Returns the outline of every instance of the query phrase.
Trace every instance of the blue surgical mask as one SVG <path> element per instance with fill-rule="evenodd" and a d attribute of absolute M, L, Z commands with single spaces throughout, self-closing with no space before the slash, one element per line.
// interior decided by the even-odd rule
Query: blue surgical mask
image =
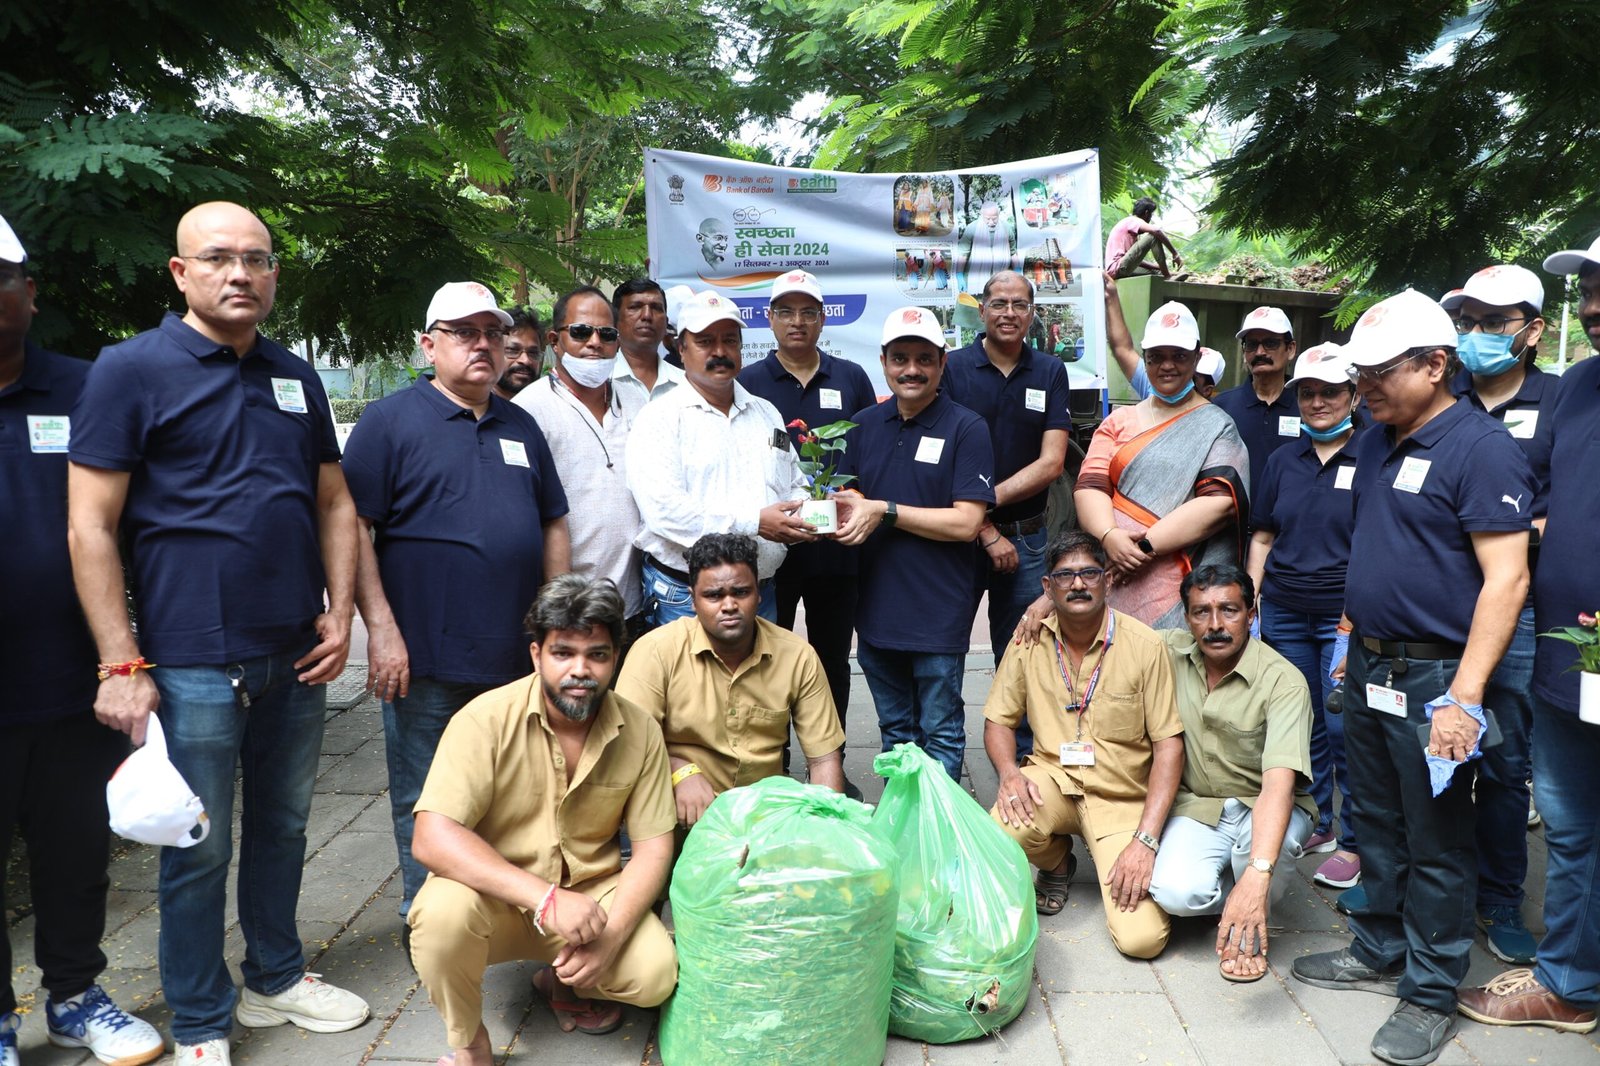
<path fill-rule="evenodd" d="M 1473 374 L 1489 377 L 1496 377 L 1513 369 L 1520 361 L 1520 357 L 1511 352 L 1515 334 L 1489 334 L 1476 331 L 1458 337 L 1457 353 L 1464 366 Z"/>
<path fill-rule="evenodd" d="M 1195 389 L 1195 382 L 1191 377 L 1180 392 L 1174 395 L 1168 396 L 1152 388 L 1151 396 L 1160 401 L 1169 405 L 1176 405 L 1186 399 L 1189 394 Z"/>
<path fill-rule="evenodd" d="M 1301 426 L 1305 433 L 1317 442 L 1326 442 L 1334 440 L 1353 428 L 1353 418 L 1347 414 L 1345 419 L 1337 425 L 1327 430 L 1320 431 L 1315 429 L 1302 419 Z"/>

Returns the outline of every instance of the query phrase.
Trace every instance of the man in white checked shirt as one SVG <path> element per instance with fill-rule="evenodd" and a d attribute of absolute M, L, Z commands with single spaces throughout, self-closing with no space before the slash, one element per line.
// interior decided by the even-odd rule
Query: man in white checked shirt
<path fill-rule="evenodd" d="M 758 537 L 758 575 L 761 591 L 760 616 L 776 622 L 776 603 L 772 580 L 791 543 L 815 539 L 815 532 L 795 515 L 807 486 L 779 413 L 770 403 L 747 392 L 736 380 L 742 365 L 742 324 L 738 309 L 728 298 L 702 291 L 685 304 L 680 314 L 678 337 L 687 383 L 647 404 L 636 415 L 627 450 L 628 485 L 638 505 L 643 525 L 635 543 L 644 552 L 643 591 L 651 623 L 657 625 L 694 614 L 686 558 L 689 547 L 705 533 L 740 533 Z"/>

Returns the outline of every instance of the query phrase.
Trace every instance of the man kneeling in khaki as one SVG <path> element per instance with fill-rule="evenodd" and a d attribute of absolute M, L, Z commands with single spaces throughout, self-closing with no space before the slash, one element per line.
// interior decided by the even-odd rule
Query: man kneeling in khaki
<path fill-rule="evenodd" d="M 652 717 L 608 691 L 621 638 L 625 604 L 611 582 L 566 575 L 547 584 L 526 619 L 536 674 L 480 696 L 457 713 L 445 731 L 417 805 L 413 852 L 431 872 L 410 912 L 412 960 L 446 1026 L 455 1066 L 489 1066 L 493 1052 L 482 1018 L 482 980 L 487 965 L 527 958 L 550 964 L 533 977 L 566 1032 L 607 1033 L 621 1024 L 621 1003 L 653 1007 L 666 999 L 676 984 L 676 953 L 667 932 L 650 910 L 670 871 L 676 815 L 662 733 Z M 625 822 L 632 838 L 632 859 L 623 869 L 617 832 Z"/>

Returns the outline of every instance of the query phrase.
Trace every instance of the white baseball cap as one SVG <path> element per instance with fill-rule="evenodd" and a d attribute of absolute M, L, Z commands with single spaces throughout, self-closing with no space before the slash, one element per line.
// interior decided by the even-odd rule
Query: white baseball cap
<path fill-rule="evenodd" d="M 449 282 L 438 289 L 429 304 L 425 320 L 425 329 L 430 328 L 440 321 L 456 321 L 483 312 L 493 313 L 500 321 L 503 326 L 509 328 L 513 321 L 511 315 L 499 308 L 492 292 L 479 282 Z"/>
<path fill-rule="evenodd" d="M 1326 342 L 1312 347 L 1299 354 L 1295 366 L 1295 373 L 1289 380 L 1289 385 L 1306 380 L 1340 384 L 1349 384 L 1347 370 L 1349 363 L 1342 346 L 1333 342 Z"/>
<path fill-rule="evenodd" d="M 1585 250 L 1566 250 L 1552 254 L 1543 261 L 1543 268 L 1548 272 L 1561 275 L 1577 273 L 1588 263 L 1600 264 L 1600 236 Z"/>
<path fill-rule="evenodd" d="M 1226 372 L 1226 361 L 1222 353 L 1212 348 L 1202 347 L 1200 353 L 1195 372 L 1211 377 L 1214 383 L 1220 383 Z"/>
<path fill-rule="evenodd" d="M 792 293 L 799 293 L 823 303 L 823 293 L 820 281 L 812 274 L 803 270 L 792 270 L 780 275 L 773 283 L 769 302 L 776 302 L 780 297 Z"/>
<path fill-rule="evenodd" d="M 26 252 L 12 229 L 3 216 L 0 216 L 0 260 L 23 265 L 27 260 Z"/>
<path fill-rule="evenodd" d="M 1160 346 L 1172 346 L 1191 351 L 1199 346 L 1199 331 L 1193 312 L 1181 302 L 1172 301 L 1158 307 L 1148 318 L 1142 340 L 1142 348 L 1147 349 Z"/>
<path fill-rule="evenodd" d="M 1359 319 L 1343 352 L 1351 364 L 1358 366 L 1377 366 L 1407 351 L 1418 348 L 1443 348 L 1454 350 L 1459 342 L 1452 318 L 1439 304 L 1416 290 L 1409 288 L 1370 307 Z"/>
<path fill-rule="evenodd" d="M 1269 306 L 1261 306 L 1253 309 L 1245 318 L 1235 337 L 1242 337 L 1247 331 L 1260 330 L 1293 337 L 1292 327 L 1286 314 L 1280 308 Z"/>
<path fill-rule="evenodd" d="M 156 713 L 148 715 L 146 743 L 126 758 L 105 786 L 110 828 L 120 836 L 146 844 L 184 848 L 193 846 L 205 840 L 213 828 L 200 800 L 168 757 L 165 737 Z"/>
<path fill-rule="evenodd" d="M 676 327 L 682 310 L 686 303 L 694 297 L 694 291 L 689 285 L 678 284 L 667 288 L 664 295 L 665 299 L 667 319 L 669 323 Z"/>
<path fill-rule="evenodd" d="M 710 290 L 696 293 L 684 303 L 679 313 L 681 319 L 676 323 L 679 333 L 698 333 L 721 321 L 730 321 L 742 327 L 743 321 L 738 307 L 730 300 Z"/>
<path fill-rule="evenodd" d="M 1461 289 L 1453 290 L 1440 298 L 1439 303 L 1447 312 L 1454 312 L 1465 300 L 1470 298 L 1491 306 L 1509 306 L 1526 303 L 1541 311 L 1544 294 L 1543 282 L 1532 271 L 1520 266 L 1503 264 L 1489 266 L 1474 273 Z"/>
<path fill-rule="evenodd" d="M 886 317 L 880 343 L 885 347 L 895 340 L 908 337 L 924 340 L 943 350 L 947 347 L 944 329 L 932 312 L 922 307 L 906 306 L 893 311 Z"/>

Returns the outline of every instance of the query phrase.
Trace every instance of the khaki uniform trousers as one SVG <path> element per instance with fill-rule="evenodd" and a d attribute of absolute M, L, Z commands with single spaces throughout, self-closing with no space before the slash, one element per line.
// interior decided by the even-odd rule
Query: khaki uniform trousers
<path fill-rule="evenodd" d="M 1057 781 L 1042 768 L 1030 764 L 1022 766 L 1022 774 L 1037 786 L 1044 800 L 1035 810 L 1031 826 L 1006 825 L 999 817 L 997 804 L 990 814 L 1021 847 L 1030 862 L 1042 870 L 1054 870 L 1068 855 L 1071 834 L 1084 838 L 1096 869 L 1096 880 L 1102 898 L 1108 930 L 1117 949 L 1126 956 L 1144 959 L 1154 958 L 1164 950 L 1170 934 L 1170 918 L 1147 894 L 1131 912 L 1118 911 L 1105 881 L 1119 855 L 1133 839 L 1133 830 L 1097 835 L 1092 824 L 1090 811 L 1082 796 L 1064 796 Z"/>
<path fill-rule="evenodd" d="M 482 1023 L 483 976 L 488 965 L 518 960 L 551 961 L 567 943 L 559 935 L 538 933 L 530 916 L 515 906 L 482 894 L 458 882 L 431 874 L 414 900 L 409 916 L 413 961 L 432 1002 L 443 1018 L 451 1048 L 468 1047 Z M 593 989 L 574 990 L 586 998 L 600 998 L 643 1007 L 659 1006 L 675 988 L 677 973 L 675 947 L 660 920 L 648 911 Z M 608 911 L 621 875 L 614 874 L 572 887 Z"/>

